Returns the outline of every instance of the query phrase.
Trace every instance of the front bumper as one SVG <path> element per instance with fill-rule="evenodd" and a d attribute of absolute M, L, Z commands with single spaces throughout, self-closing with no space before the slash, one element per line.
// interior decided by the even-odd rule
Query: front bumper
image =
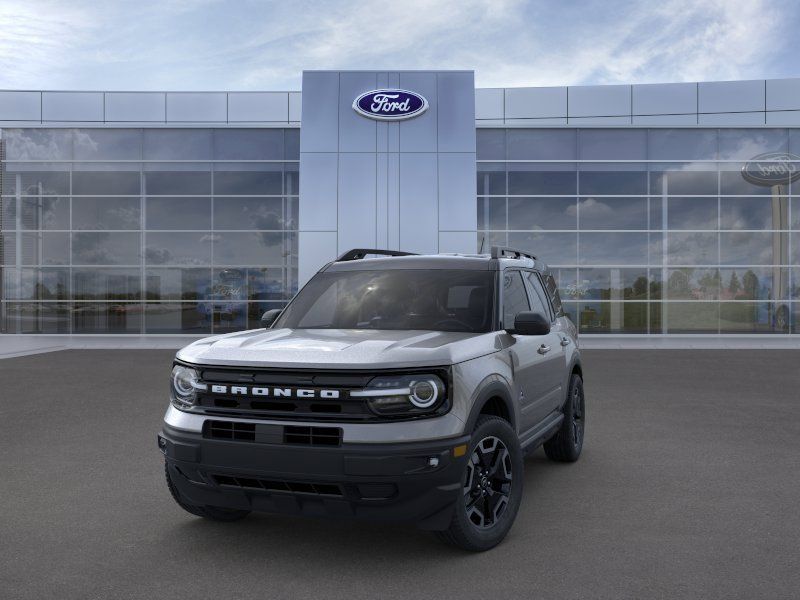
<path fill-rule="evenodd" d="M 233 508 L 275 513 L 413 522 L 425 529 L 441 530 L 449 526 L 455 501 L 460 498 L 466 455 L 454 456 L 453 448 L 469 443 L 469 436 L 424 442 L 402 443 L 343 444 L 337 448 L 210 439 L 199 433 L 180 430 L 165 424 L 159 435 L 159 448 L 164 453 L 172 481 L 180 494 L 191 504 Z"/>

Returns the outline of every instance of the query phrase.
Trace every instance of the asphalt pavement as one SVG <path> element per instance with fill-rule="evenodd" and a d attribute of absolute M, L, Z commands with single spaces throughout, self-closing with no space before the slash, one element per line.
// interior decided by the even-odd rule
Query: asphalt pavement
<path fill-rule="evenodd" d="M 60 599 L 195 598 L 419 598 L 456 599 L 553 598 L 721 598 L 764 599 L 797 598 L 800 577 L 800 350 L 588 350 L 584 357 L 587 400 L 587 432 L 583 457 L 574 465 L 549 463 L 540 450 L 526 459 L 525 494 L 515 526 L 503 544 L 486 554 L 469 554 L 443 545 L 429 534 L 404 526 L 258 515 L 230 524 L 209 522 L 189 515 L 172 502 L 163 479 L 162 459 L 156 447 L 156 435 L 165 407 L 172 350 L 72 350 L 0 360 L 0 598 Z"/>

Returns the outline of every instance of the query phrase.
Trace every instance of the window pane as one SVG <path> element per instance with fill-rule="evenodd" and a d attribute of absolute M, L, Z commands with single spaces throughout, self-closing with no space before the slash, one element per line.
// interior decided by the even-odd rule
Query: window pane
<path fill-rule="evenodd" d="M 478 230 L 490 229 L 495 230 L 503 230 L 507 229 L 506 216 L 506 208 L 507 200 L 505 197 L 495 198 L 478 197 Z"/>
<path fill-rule="evenodd" d="M 209 298 L 212 292 L 211 279 L 211 270 L 207 268 L 149 268 L 145 271 L 146 285 L 146 299 L 151 300 L 201 300 Z"/>
<path fill-rule="evenodd" d="M 720 236 L 720 264 L 746 265 L 781 264 L 782 256 L 773 254 L 776 243 L 779 248 L 788 248 L 788 233 L 754 232 L 722 232 Z"/>
<path fill-rule="evenodd" d="M 204 305 L 211 310 L 212 325 L 214 333 L 225 333 L 244 330 L 247 326 L 248 316 L 248 305 L 244 303 L 231 302 L 226 300 L 222 300 Z"/>
<path fill-rule="evenodd" d="M 577 265 L 577 235 L 572 233 L 522 232 L 520 233 L 509 233 L 507 242 L 501 239 L 495 240 L 487 240 L 487 246 L 483 249 L 488 252 L 489 242 L 493 245 L 497 244 L 511 246 L 531 253 L 543 260 L 549 265 Z"/>
<path fill-rule="evenodd" d="M 65 197 L 23 197 L 21 201 L 22 213 L 21 223 L 23 229 L 65 230 L 70 228 L 69 222 L 70 218 L 69 211 L 70 199 Z"/>
<path fill-rule="evenodd" d="M 206 304 L 190 303 L 146 303 L 145 308 L 145 332 L 167 334 L 172 333 L 205 334 L 211 332 L 211 310 Z"/>
<path fill-rule="evenodd" d="M 562 170 L 555 170 L 552 165 L 546 165 L 547 170 L 533 170 L 543 168 L 544 165 L 509 164 L 508 182 L 509 194 L 518 195 L 575 195 L 577 188 L 577 172 L 571 168 L 567 168 L 563 165 L 555 165 L 562 168 Z"/>
<path fill-rule="evenodd" d="M 477 160 L 506 160 L 506 155 L 505 141 L 506 139 L 506 130 L 502 129 L 487 129 L 479 128 L 476 132 L 476 138 Z"/>
<path fill-rule="evenodd" d="M 60 170 L 42 171 L 42 165 L 37 165 L 31 169 L 23 170 L 21 165 L 9 164 L 3 176 L 3 194 L 12 195 L 18 194 L 31 196 L 52 195 L 66 195 L 70 194 L 69 179 L 69 173 L 66 165 L 59 165 Z"/>
<path fill-rule="evenodd" d="M 667 281 L 666 298 L 672 300 L 676 299 L 685 300 L 717 300 L 720 296 L 720 273 L 718 269 L 698 269 L 686 268 L 684 269 L 668 269 L 667 274 Z"/>
<path fill-rule="evenodd" d="M 69 333 L 70 305 L 65 303 L 38 303 L 29 302 L 25 303 L 6 303 L 5 307 L 6 311 L 4 322 L 0 323 L 0 332 L 5 333 L 38 334 L 58 334 Z"/>
<path fill-rule="evenodd" d="M 720 193 L 728 195 L 771 195 L 773 192 L 773 186 L 754 184 L 744 178 L 742 170 L 743 164 L 724 164 L 720 165 Z"/>
<path fill-rule="evenodd" d="M 185 129 L 144 129 L 143 158 L 147 160 L 209 160 L 213 157 L 212 144 L 212 134 L 210 129 L 200 129 L 189 128 Z"/>
<path fill-rule="evenodd" d="M 716 230 L 718 226 L 718 201 L 716 197 L 672 197 L 667 199 L 667 224 L 669 229 L 687 229 L 692 230 L 705 229 Z"/>
<path fill-rule="evenodd" d="M 506 194 L 506 179 L 505 164 L 479 164 L 477 174 L 477 187 L 479 195 L 502 195 Z"/>
<path fill-rule="evenodd" d="M 284 158 L 288 160 L 299 160 L 300 136 L 300 128 L 288 128 L 284 130 Z"/>
<path fill-rule="evenodd" d="M 146 229 L 151 230 L 211 230 L 211 198 L 207 197 L 193 198 L 189 197 L 183 198 L 161 198 L 147 197 L 146 202 Z"/>
<path fill-rule="evenodd" d="M 580 333 L 622 333 L 643 334 L 648 332 L 647 315 L 648 304 L 643 302 L 605 302 L 589 303 L 581 302 L 579 306 L 580 316 Z"/>
<path fill-rule="evenodd" d="M 759 267 L 750 267 L 752 268 L 721 269 L 722 288 L 721 297 L 724 300 L 787 300 L 790 294 L 789 285 L 789 274 L 788 269 L 776 267 L 767 268 Z"/>
<path fill-rule="evenodd" d="M 282 160 L 284 156 L 284 129 L 216 129 L 214 131 L 215 151 L 214 158 L 221 160 Z"/>
<path fill-rule="evenodd" d="M 718 333 L 719 327 L 719 304 L 715 302 L 665 302 L 663 306 L 663 316 L 667 333 Z"/>
<path fill-rule="evenodd" d="M 555 197 L 551 198 L 508 198 L 509 228 L 518 230 L 531 229 L 560 229 L 575 230 L 577 225 L 577 208 L 575 198 L 563 197 Z M 499 228 L 505 228 L 504 224 Z"/>
<path fill-rule="evenodd" d="M 215 264 L 222 265 L 242 266 L 247 265 L 282 265 L 290 255 L 296 255 L 296 240 L 294 234 L 274 233 L 216 233 L 214 237 L 214 250 Z"/>
<path fill-rule="evenodd" d="M 674 265 L 709 265 L 718 264 L 718 233 L 673 233 L 669 232 L 667 236 L 667 263 Z"/>
<path fill-rule="evenodd" d="M 553 316 L 547 296 L 539 281 L 538 276 L 530 272 L 524 272 L 523 277 L 528 286 L 528 296 L 530 304 L 530 310 L 544 316 L 547 320 L 552 320 Z"/>
<path fill-rule="evenodd" d="M 577 153 L 576 130 L 548 129 L 508 129 L 507 134 L 507 142 L 508 160 L 575 160 Z"/>
<path fill-rule="evenodd" d="M 142 324 L 142 306 L 137 303 L 100 303 L 78 304 L 74 306 L 72 315 L 73 333 L 140 333 Z"/>
<path fill-rule="evenodd" d="M 69 264 L 69 233 L 23 233 L 21 239 L 22 251 L 21 262 L 25 265 L 64 265 Z"/>
<path fill-rule="evenodd" d="M 69 270 L 65 268 L 44 268 L 34 269 L 30 268 L 20 269 L 7 268 L 2 271 L 3 278 L 2 283 L 3 299 L 24 300 L 67 300 L 69 296 Z"/>
<path fill-rule="evenodd" d="M 72 201 L 73 210 L 72 219 L 73 230 L 123 230 L 140 228 L 140 197 L 74 197 Z"/>
<path fill-rule="evenodd" d="M 94 268 L 90 269 L 77 268 L 73 269 L 73 300 L 141 300 L 141 274 L 138 268 Z"/>
<path fill-rule="evenodd" d="M 76 129 L 74 133 L 74 159 L 79 160 L 139 160 L 141 156 L 142 132 L 137 129 Z"/>
<path fill-rule="evenodd" d="M 580 298 L 588 300 L 646 300 L 648 296 L 648 284 L 647 269 L 633 269 L 605 268 L 585 269 L 581 268 L 579 273 L 580 281 Z"/>
<path fill-rule="evenodd" d="M 117 232 L 113 233 L 103 232 L 72 233 L 72 263 L 76 265 L 137 265 L 140 261 L 140 233 Z"/>
<path fill-rule="evenodd" d="M 3 129 L 3 137 L 6 147 L 6 160 L 72 160 L 72 136 L 70 130 L 62 129 Z"/>
<path fill-rule="evenodd" d="M 216 197 L 214 201 L 214 225 L 216 230 L 279 230 L 288 228 L 292 224 L 284 219 L 282 212 L 284 201 L 280 198 L 254 198 Z"/>
<path fill-rule="evenodd" d="M 138 195 L 140 191 L 140 175 L 138 171 L 99 171 L 95 172 L 85 171 L 74 171 L 72 175 L 72 194 L 99 195 L 105 194 L 118 195 Z"/>
<path fill-rule="evenodd" d="M 789 151 L 788 144 L 788 129 L 749 129 L 725 128 L 719 130 L 719 158 L 723 160 L 732 160 L 736 159 L 749 160 L 758 155 L 769 152 L 778 152 L 785 153 Z"/>
<path fill-rule="evenodd" d="M 681 170 L 683 165 L 651 165 L 650 180 L 650 193 L 657 195 L 718 195 L 718 174 L 713 165 L 699 165 L 686 165 L 687 170 Z"/>
<path fill-rule="evenodd" d="M 782 307 L 766 302 L 721 302 L 720 307 L 720 333 L 788 333 L 788 321 L 785 312 L 789 310 L 786 304 Z M 779 314 L 780 309 L 785 314 Z"/>
<path fill-rule="evenodd" d="M 145 173 L 145 187 L 147 195 L 209 195 L 211 191 L 211 173 L 203 170 L 185 170 L 183 171 L 149 171 Z"/>
<path fill-rule="evenodd" d="M 241 166 L 241 170 L 217 170 L 214 174 L 214 194 L 245 195 L 279 195 L 283 193 L 282 184 L 282 166 L 271 167 L 256 165 L 252 169 Z"/>
<path fill-rule="evenodd" d="M 212 240 L 215 236 L 210 233 L 178 233 L 174 232 L 156 233 L 146 233 L 145 260 L 148 265 L 211 265 Z"/>
<path fill-rule="evenodd" d="M 285 281 L 285 271 L 280 268 L 232 268 L 228 269 L 216 269 L 214 275 L 214 292 L 224 290 L 232 297 L 239 300 L 284 300 L 290 298 Z"/>
<path fill-rule="evenodd" d="M 721 198 L 721 229 L 788 229 L 788 198 L 767 198 L 761 197 L 749 198 L 745 197 L 735 198 Z"/>
<path fill-rule="evenodd" d="M 647 230 L 647 198 L 636 198 L 584 197 L 579 200 L 578 208 L 580 228 L 584 230 L 599 229 L 634 229 Z"/>
<path fill-rule="evenodd" d="M 586 160 L 642 160 L 647 157 L 646 152 L 647 131 L 642 129 L 580 129 L 579 134 L 579 159 Z"/>
<path fill-rule="evenodd" d="M 613 265 L 646 264 L 648 255 L 648 238 L 647 233 L 581 233 L 579 240 L 579 264 L 588 265 Z"/>
<path fill-rule="evenodd" d="M 603 195 L 634 195 L 647 193 L 647 181 L 648 175 L 646 171 L 620 170 L 582 170 L 579 174 L 579 188 L 582 195 L 594 194 Z"/>
<path fill-rule="evenodd" d="M 650 129 L 648 137 L 648 156 L 650 160 L 715 160 L 717 156 L 717 130 L 709 129 Z"/>

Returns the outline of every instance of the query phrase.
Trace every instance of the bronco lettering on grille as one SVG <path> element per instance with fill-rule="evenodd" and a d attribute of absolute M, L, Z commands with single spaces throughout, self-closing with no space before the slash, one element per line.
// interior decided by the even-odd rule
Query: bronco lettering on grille
<path fill-rule="evenodd" d="M 336 399 L 340 398 L 340 390 L 305 388 L 267 387 L 243 386 L 232 386 L 213 384 L 211 387 L 212 394 L 254 396 L 269 397 L 276 397 L 310 399 L 318 398 L 325 399 Z"/>

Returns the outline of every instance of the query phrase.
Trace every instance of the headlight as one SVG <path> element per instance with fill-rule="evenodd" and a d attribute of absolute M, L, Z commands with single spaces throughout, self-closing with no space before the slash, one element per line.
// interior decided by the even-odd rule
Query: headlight
<path fill-rule="evenodd" d="M 412 375 L 383 376 L 374 378 L 363 390 L 350 391 L 350 396 L 356 398 L 365 398 L 371 410 L 377 414 L 384 416 L 413 416 L 433 413 L 445 407 L 447 396 L 445 385 L 443 381 L 439 376 L 432 374 L 414 374 Z"/>
<path fill-rule="evenodd" d="M 170 397 L 174 404 L 179 408 L 187 408 L 193 406 L 196 402 L 196 395 L 198 390 L 203 391 L 207 389 L 206 384 L 200 382 L 200 378 L 199 374 L 196 370 L 180 365 L 175 365 L 172 370 L 171 379 Z"/>

